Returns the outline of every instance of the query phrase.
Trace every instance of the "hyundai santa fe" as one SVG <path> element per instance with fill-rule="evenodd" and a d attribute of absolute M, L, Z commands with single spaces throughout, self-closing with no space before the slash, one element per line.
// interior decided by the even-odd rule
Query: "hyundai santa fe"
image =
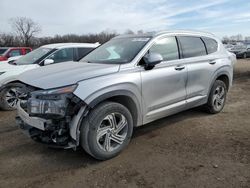
<path fill-rule="evenodd" d="M 236 60 L 235 55 L 226 51 L 220 40 L 213 35 L 208 33 L 188 31 L 168 31 L 153 34 L 117 36 L 87 55 L 79 62 L 70 62 L 59 65 L 53 65 L 26 72 L 19 77 L 19 82 L 26 85 L 25 89 L 26 97 L 19 102 L 16 121 L 19 127 L 29 134 L 33 140 L 47 144 L 52 147 L 69 148 L 75 149 L 79 146 L 83 147 L 86 152 L 95 158 L 101 160 L 107 160 L 119 154 L 129 143 L 133 132 L 133 128 L 193 107 L 202 106 L 211 114 L 219 113 L 224 107 L 228 91 L 232 85 L 233 65 Z"/>

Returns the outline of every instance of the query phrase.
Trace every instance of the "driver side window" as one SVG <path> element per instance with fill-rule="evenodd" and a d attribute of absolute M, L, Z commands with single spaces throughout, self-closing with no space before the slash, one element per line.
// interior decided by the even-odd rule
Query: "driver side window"
<path fill-rule="evenodd" d="M 172 60 L 179 59 L 179 55 L 177 42 L 175 37 L 165 37 L 167 38 L 160 39 L 153 45 L 149 51 L 149 52 L 158 53 L 162 55 L 164 61 L 168 61 Z"/>
<path fill-rule="evenodd" d="M 54 60 L 54 63 L 58 63 L 68 61 L 73 61 L 73 48 L 64 48 L 66 49 L 62 49 L 57 51 L 47 58 L 47 59 L 51 59 Z"/>

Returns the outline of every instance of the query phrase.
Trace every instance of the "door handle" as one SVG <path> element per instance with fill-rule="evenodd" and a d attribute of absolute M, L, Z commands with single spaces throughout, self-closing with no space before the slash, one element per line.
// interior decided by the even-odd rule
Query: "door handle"
<path fill-rule="evenodd" d="M 175 69 L 176 70 L 178 70 L 179 71 L 184 69 L 185 67 L 186 66 L 178 65 L 180 66 L 176 66 Z"/>
<path fill-rule="evenodd" d="M 212 65 L 216 64 L 216 61 L 211 61 L 208 63 Z"/>

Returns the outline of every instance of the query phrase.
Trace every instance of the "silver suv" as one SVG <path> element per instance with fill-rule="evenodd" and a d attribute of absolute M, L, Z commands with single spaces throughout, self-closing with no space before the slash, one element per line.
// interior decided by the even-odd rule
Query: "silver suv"
<path fill-rule="evenodd" d="M 203 105 L 208 112 L 214 114 L 220 112 L 225 104 L 227 93 L 232 84 L 233 70 L 233 63 L 237 60 L 234 55 L 225 50 L 221 42 L 212 34 L 188 31 L 173 31 L 153 34 L 117 36 L 93 51 L 80 61 L 42 67 L 25 73 L 19 77 L 20 82 L 26 84 L 27 97 L 18 103 L 18 109 L 17 124 L 30 135 L 32 139 L 49 145 L 53 147 L 74 148 L 81 146 L 93 157 L 100 160 L 107 160 L 119 154 L 128 144 L 132 136 L 133 128 L 187 109 Z"/>

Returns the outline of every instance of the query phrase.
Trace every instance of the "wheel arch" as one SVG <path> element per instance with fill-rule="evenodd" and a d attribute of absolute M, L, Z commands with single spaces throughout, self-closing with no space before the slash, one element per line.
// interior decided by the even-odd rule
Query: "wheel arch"
<path fill-rule="evenodd" d="M 16 86 L 24 85 L 24 83 L 21 83 L 23 82 L 16 80 L 12 80 L 14 81 L 6 82 L 0 87 L 0 91 L 4 89 L 10 85 L 18 85 Z"/>
<path fill-rule="evenodd" d="M 134 95 L 131 91 L 123 90 L 118 90 L 114 91 L 111 91 L 107 93 L 105 93 L 97 97 L 88 104 L 88 105 L 90 108 L 94 108 L 94 107 L 102 102 L 106 101 L 110 101 L 119 103 L 125 106 L 130 112 L 133 118 L 134 127 L 135 126 L 137 126 L 141 124 L 142 122 L 141 110 L 140 103 L 135 94 Z"/>
<path fill-rule="evenodd" d="M 227 88 L 227 90 L 229 90 L 230 84 L 229 76 L 225 74 L 221 74 L 218 76 L 217 77 L 215 80 L 220 80 L 224 82 Z"/>
<path fill-rule="evenodd" d="M 209 85 L 208 96 L 210 92 L 213 85 L 216 80 L 223 80 L 221 81 L 225 82 L 226 86 L 227 86 L 227 90 L 229 90 L 232 85 L 232 76 L 233 78 L 232 68 L 229 66 L 224 66 L 222 67 L 215 72 L 211 80 L 210 87 Z"/>

